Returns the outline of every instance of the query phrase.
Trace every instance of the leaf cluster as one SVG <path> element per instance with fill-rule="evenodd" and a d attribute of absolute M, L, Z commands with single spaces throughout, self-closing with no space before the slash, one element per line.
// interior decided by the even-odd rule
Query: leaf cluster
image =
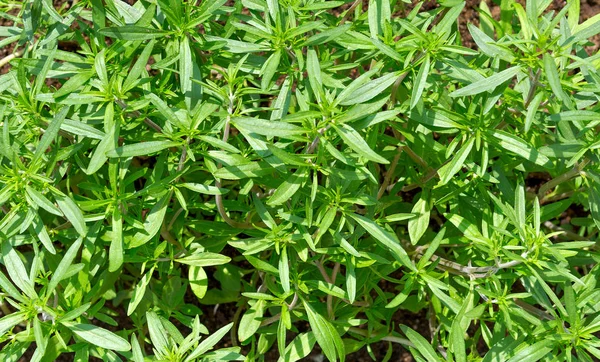
<path fill-rule="evenodd" d="M 580 0 L 569 0 L 564 8 L 549 11 L 550 1 L 501 1 L 499 19 L 481 2 L 479 26 L 467 24 L 474 47 L 465 46 L 466 33 L 460 31 L 465 1 L 443 0 L 432 10 L 395 0 L 266 0 L 212 1 L 148 0 L 82 0 L 56 8 L 50 0 L 0 2 L 0 17 L 15 24 L 0 27 L 0 46 L 14 46 L 14 53 L 0 62 L 11 66 L 0 78 L 0 310 L 0 361 L 53 361 L 68 355 L 81 362 L 96 358 L 108 361 L 299 361 L 318 349 L 328 361 L 353 360 L 353 353 L 367 352 L 374 360 L 392 360 L 398 343 L 420 361 L 590 361 L 600 357 L 600 302 L 598 236 L 600 228 L 600 53 L 589 54 L 588 39 L 600 33 L 600 15 L 580 23 Z M 226 325 L 207 327 L 212 307 L 232 311 Z M 429 324 L 415 330 L 400 316 L 419 315 Z M 375 355 L 373 344 L 387 344 L 386 356 Z"/>

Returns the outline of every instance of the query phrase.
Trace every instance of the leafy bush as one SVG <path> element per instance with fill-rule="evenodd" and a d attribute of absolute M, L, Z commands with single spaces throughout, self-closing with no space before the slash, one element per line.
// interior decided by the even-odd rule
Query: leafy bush
<path fill-rule="evenodd" d="M 578 0 L 556 11 L 546 10 L 552 1 L 501 1 L 499 19 L 482 2 L 479 26 L 468 24 L 468 33 L 458 31 L 463 1 L 445 0 L 431 10 L 393 0 L 349 1 L 293 0 L 190 1 L 140 0 L 131 6 L 120 0 L 82 0 L 54 8 L 51 1 L 3 1 L 1 17 L 15 23 L 0 28 L 2 46 L 15 45 L 14 54 L 0 61 L 11 69 L 0 77 L 0 182 L 2 271 L 0 278 L 2 361 L 53 361 L 67 356 L 72 359 L 191 361 L 264 360 L 297 361 L 318 347 L 329 361 L 354 359 L 353 353 L 365 348 L 375 360 L 390 360 L 399 343 L 419 361 L 535 361 L 540 360 L 589 361 L 600 356 L 600 294 L 597 240 L 600 223 L 600 106 L 600 54 L 587 54 L 588 39 L 600 32 L 600 14 L 580 24 Z M 230 312 L 231 321 L 204 326 L 213 307 Z M 389 343 L 388 355 L 375 355 L 371 344 Z M 427 324 L 420 327 L 407 318 L 426 315 Z M 473 49 L 462 45 L 469 33 L 476 45 Z"/>

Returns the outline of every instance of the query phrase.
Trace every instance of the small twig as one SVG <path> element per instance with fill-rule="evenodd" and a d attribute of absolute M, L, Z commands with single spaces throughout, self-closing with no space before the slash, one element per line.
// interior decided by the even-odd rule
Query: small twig
<path fill-rule="evenodd" d="M 294 293 L 294 296 L 292 301 L 288 306 L 288 310 L 290 311 L 295 308 L 299 299 L 298 294 L 296 293 Z"/>
<path fill-rule="evenodd" d="M 570 170 L 563 174 L 559 176 L 554 178 L 541 186 L 538 192 L 538 198 L 543 199 L 546 193 L 551 189 L 559 185 L 560 184 L 580 175 L 581 171 L 587 166 L 590 161 L 589 159 L 585 159 L 580 163 L 576 165 Z"/>
<path fill-rule="evenodd" d="M 425 169 L 429 169 L 430 168 L 427 162 L 413 151 L 408 145 L 404 145 L 403 147 L 402 145 L 403 151 L 407 153 L 412 160 L 420 166 Z"/>
<path fill-rule="evenodd" d="M 390 183 L 392 177 L 395 171 L 395 169 L 399 161 L 402 151 L 403 148 L 401 146 L 397 148 L 397 153 L 392 162 L 385 175 L 383 183 L 380 188 L 377 195 L 377 199 L 379 200 L 383 195 Z"/>
<path fill-rule="evenodd" d="M 437 262 L 436 268 L 445 271 L 452 272 L 456 274 L 468 276 L 472 279 L 485 278 L 498 272 L 499 270 L 511 268 L 522 263 L 521 261 L 517 260 L 499 264 L 495 266 L 475 267 L 462 265 L 440 257 L 434 254 L 430 259 L 433 262 Z M 421 255 L 423 249 L 416 249 L 417 254 Z M 521 257 L 526 258 L 528 254 L 526 251 L 525 253 L 521 254 Z"/>
<path fill-rule="evenodd" d="M 224 221 L 229 225 L 235 228 L 244 229 L 252 229 L 254 228 L 251 223 L 241 223 L 234 220 L 228 216 L 224 207 L 223 202 L 222 195 L 218 194 L 215 197 L 215 201 L 219 214 Z M 233 103 L 235 99 L 231 93 L 229 97 L 228 114 L 225 123 L 225 127 L 222 139 L 224 143 L 227 142 L 229 137 L 231 125 L 230 126 L 231 116 L 233 114 L 234 108 L 233 110 L 234 104 Z M 219 188 L 222 187 L 221 179 L 217 178 L 215 184 L 215 186 Z M 222 164 L 218 162 L 217 168 L 221 168 Z"/>
<path fill-rule="evenodd" d="M 279 313 L 275 315 L 266 319 L 261 322 L 261 327 L 269 325 L 278 321 L 281 319 L 281 313 Z M 288 306 L 288 311 L 292 311 L 297 305 L 299 298 L 297 293 L 295 293 L 292 301 Z"/>
<path fill-rule="evenodd" d="M 438 169 L 431 169 L 428 174 L 427 174 L 417 182 L 414 183 L 409 185 L 404 186 L 401 190 L 403 192 L 408 192 L 419 187 L 428 182 L 433 178 L 438 176 Z"/>
<path fill-rule="evenodd" d="M 415 345 L 407 339 L 399 337 L 388 335 L 377 339 L 391 342 L 400 344 L 408 347 L 415 348 Z M 367 330 L 361 329 L 356 327 L 352 327 L 348 329 L 348 332 L 360 335 L 369 338 L 371 338 L 372 333 L 371 333 Z"/>
<path fill-rule="evenodd" d="M 20 49 L 13 53 L 8 55 L 0 60 L 0 68 L 7 64 L 16 58 L 20 57 L 25 53 L 25 49 Z M 29 52 L 30 51 L 34 48 L 33 44 L 26 48 Z"/>
<path fill-rule="evenodd" d="M 241 314 L 242 309 L 242 305 L 238 307 L 234 315 L 233 320 L 234 327 L 230 329 L 230 337 L 232 342 L 232 346 L 234 346 L 234 347 L 238 345 L 237 334 L 238 327 L 237 326 L 239 322 L 239 318 Z"/>
<path fill-rule="evenodd" d="M 314 262 L 321 274 L 327 283 L 332 284 L 333 284 L 322 263 L 320 260 L 315 260 Z"/>
<path fill-rule="evenodd" d="M 318 134 L 313 140 L 309 146 L 306 150 L 305 154 L 313 154 L 316 149 L 318 145 L 320 140 L 320 136 L 321 136 L 332 126 L 328 125 L 327 126 L 318 130 Z"/>
<path fill-rule="evenodd" d="M 175 239 L 167 229 L 163 227 L 160 232 L 161 237 L 171 244 L 178 247 L 180 246 L 176 239 Z"/>
<path fill-rule="evenodd" d="M 179 162 L 178 166 L 177 171 L 178 172 L 182 171 L 187 158 L 187 146 L 189 143 L 189 138 L 184 145 L 182 147 L 182 153 Z"/>
<path fill-rule="evenodd" d="M 157 124 L 148 118 L 146 116 L 143 121 L 150 127 L 156 131 L 160 133 L 164 132 L 163 131 L 161 127 Z M 125 102 L 119 99 L 115 98 L 115 102 L 120 106 L 122 110 L 125 110 L 128 106 Z M 134 110 L 130 112 L 136 116 L 136 117 L 140 117 L 141 113 L 136 110 Z"/>
<path fill-rule="evenodd" d="M 333 312 L 333 296 L 329 294 L 327 296 L 327 309 L 329 317 L 331 320 L 335 319 L 335 316 Z M 334 266 L 330 280 L 331 280 L 331 284 L 334 285 L 336 280 L 337 274 L 339 270 L 340 266 L 340 262 L 336 262 Z"/>
<path fill-rule="evenodd" d="M 156 259 L 157 262 L 170 262 L 176 259 L 183 257 L 186 253 L 185 251 L 180 251 L 171 257 L 167 257 L 159 258 Z"/>
<path fill-rule="evenodd" d="M 560 227 L 555 225 L 550 221 L 546 221 L 543 225 L 551 230 L 555 231 L 559 231 L 563 233 L 570 238 L 577 241 L 587 241 L 590 239 L 581 236 L 573 232 Z"/>
<path fill-rule="evenodd" d="M 167 228 L 167 230 L 171 230 L 173 225 L 176 220 L 176 219 L 184 210 L 181 206 L 176 212 L 172 218 Z"/>
<path fill-rule="evenodd" d="M 517 298 L 514 298 L 513 301 L 514 303 L 526 311 L 529 312 L 542 319 L 550 320 L 554 320 L 553 316 Z"/>
<path fill-rule="evenodd" d="M 544 204 L 553 202 L 568 198 L 572 196 L 574 194 L 582 192 L 586 190 L 585 186 L 580 188 L 578 189 L 565 192 L 549 197 L 544 197 L 544 198 L 540 200 L 540 204 Z"/>
<path fill-rule="evenodd" d="M 527 108 L 534 97 L 535 95 L 535 91 L 536 91 L 541 73 L 541 69 L 538 69 L 531 82 L 530 88 L 524 105 L 525 110 Z"/>
<path fill-rule="evenodd" d="M 416 348 L 416 347 L 410 340 L 403 338 L 390 335 L 385 336 L 380 338 L 374 337 L 380 340 L 400 344 L 407 347 Z M 370 338 L 374 334 L 366 330 L 355 327 L 349 327 L 348 332 L 360 335 L 364 337 Z M 445 350 L 442 346 L 438 346 L 438 350 L 446 359 L 447 355 Z"/>
<path fill-rule="evenodd" d="M 343 25 L 350 15 L 358 5 L 362 3 L 362 0 L 355 0 L 355 1 L 347 11 L 344 16 L 340 22 L 340 25 Z"/>

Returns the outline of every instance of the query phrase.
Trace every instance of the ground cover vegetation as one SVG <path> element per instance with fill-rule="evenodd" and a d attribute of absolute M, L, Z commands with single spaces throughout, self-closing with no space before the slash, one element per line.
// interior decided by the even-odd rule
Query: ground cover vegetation
<path fill-rule="evenodd" d="M 0 45 L 13 48 L 1 61 L 4 71 L 0 78 L 0 251 L 1 361 L 103 360 L 108 361 L 297 361 L 319 353 L 330 361 L 353 361 L 363 354 L 380 361 L 397 360 L 400 346 L 418 361 L 591 361 L 600 357 L 600 301 L 598 239 L 600 224 L 600 105 L 600 53 L 590 52 L 590 39 L 600 32 L 600 15 L 580 21 L 581 2 L 573 0 L 552 11 L 548 0 L 521 2 L 502 0 L 495 17 L 486 3 L 479 4 L 479 23 L 459 32 L 459 19 L 465 1 L 443 0 L 434 7 L 391 0 L 349 1 L 291 0 L 190 1 L 168 0 L 81 0 L 54 5 L 51 0 L 0 1 Z M 231 310 L 224 324 L 207 323 L 216 310 Z M 415 330 L 411 315 L 426 315 L 426 329 Z M 386 353 L 375 353 L 372 346 L 384 344 Z M 468 35 L 475 45 L 463 46 Z"/>

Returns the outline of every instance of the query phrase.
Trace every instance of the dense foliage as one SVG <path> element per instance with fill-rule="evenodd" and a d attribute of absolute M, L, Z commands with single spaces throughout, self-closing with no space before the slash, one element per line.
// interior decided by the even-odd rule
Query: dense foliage
<path fill-rule="evenodd" d="M 552 1 L 502 1 L 496 19 L 484 2 L 479 7 L 480 24 L 460 33 L 458 24 L 464 1 L 444 0 L 431 10 L 394 0 L 346 1 L 296 0 L 181 1 L 177 0 L 81 0 L 55 8 L 50 0 L 1 0 L 0 16 L 15 25 L 0 27 L 1 46 L 15 46 L 13 54 L 1 60 L 10 70 L 0 77 L 0 231 L 2 264 L 0 282 L 2 361 L 53 361 L 65 356 L 82 362 L 96 356 L 106 361 L 193 361 L 264 360 L 297 361 L 318 347 L 329 361 L 354 359 L 352 353 L 366 348 L 375 360 L 392 359 L 392 344 L 401 344 L 419 361 L 589 361 L 600 356 L 600 302 L 598 236 L 600 225 L 600 72 L 600 54 L 587 54 L 588 39 L 600 32 L 600 15 L 580 23 L 580 0 L 570 0 L 558 11 L 546 10 Z M 208 306 L 232 310 L 230 323 L 210 330 L 203 324 Z M 429 333 L 417 332 L 398 316 L 426 315 Z M 388 355 L 374 355 L 369 345 L 382 342 L 390 344 Z M 477 46 L 462 46 L 469 35 Z"/>

